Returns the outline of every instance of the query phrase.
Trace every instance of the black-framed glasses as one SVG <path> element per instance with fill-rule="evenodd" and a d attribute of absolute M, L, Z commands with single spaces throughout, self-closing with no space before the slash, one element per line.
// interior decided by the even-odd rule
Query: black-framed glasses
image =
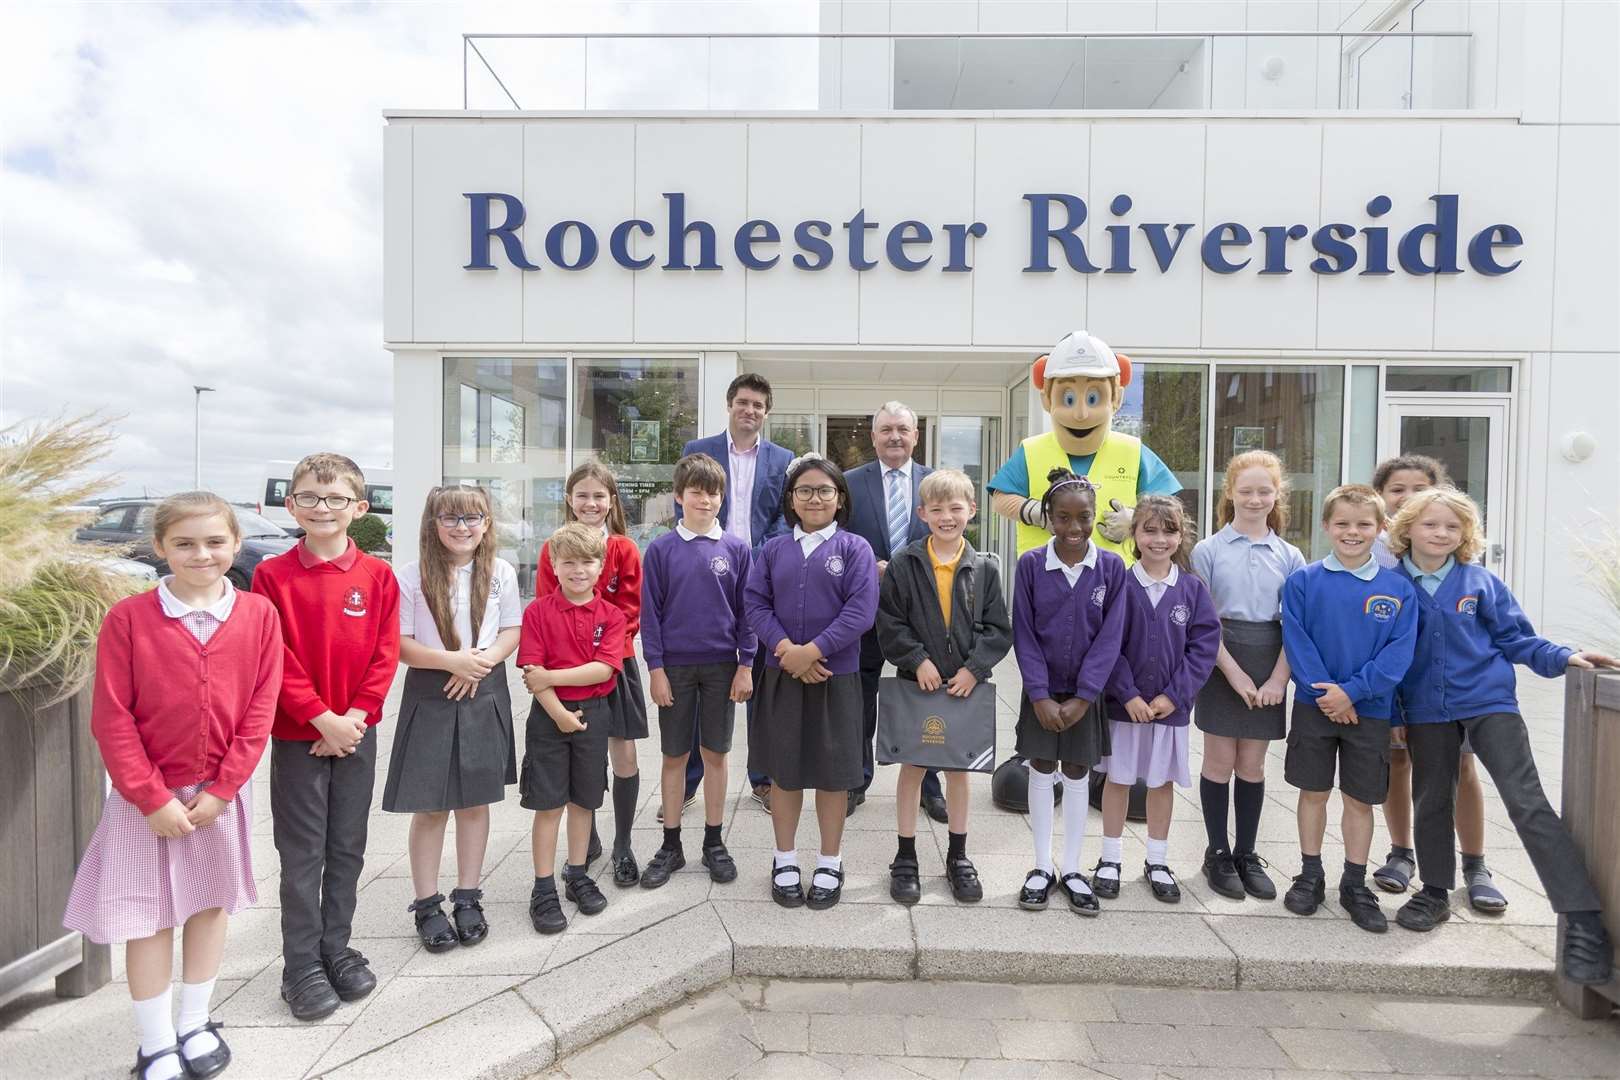
<path fill-rule="evenodd" d="M 324 504 L 329 509 L 335 511 L 342 511 L 359 500 L 347 496 L 335 495 L 321 496 L 308 492 L 296 493 L 291 497 L 295 506 L 304 509 L 314 509 Z"/>
<path fill-rule="evenodd" d="M 792 495 L 799 500 L 808 502 L 814 500 L 827 501 L 835 499 L 838 493 L 837 487 L 830 485 L 811 486 L 802 485 L 792 488 Z"/>
<path fill-rule="evenodd" d="M 475 513 L 457 514 L 446 513 L 436 515 L 435 520 L 441 526 L 447 528 L 454 528 L 460 526 L 475 528 L 483 524 L 488 516 L 482 513 Z"/>

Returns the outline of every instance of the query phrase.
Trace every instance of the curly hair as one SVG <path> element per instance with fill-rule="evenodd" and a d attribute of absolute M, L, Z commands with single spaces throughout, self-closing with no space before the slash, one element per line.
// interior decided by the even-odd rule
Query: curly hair
<path fill-rule="evenodd" d="M 1132 522 L 1132 553 L 1138 561 L 1143 557 L 1135 538 L 1137 528 L 1149 521 L 1159 522 L 1168 531 L 1177 533 L 1180 538 L 1179 546 L 1172 554 L 1172 562 L 1182 571 L 1192 573 L 1190 557 L 1195 530 L 1182 502 L 1177 496 L 1157 495 L 1141 496 L 1135 506 Z"/>
<path fill-rule="evenodd" d="M 1453 487 L 1441 486 L 1423 490 L 1408 497 L 1388 527 L 1388 542 L 1391 553 L 1399 559 L 1410 551 L 1410 531 L 1425 511 L 1437 504 L 1450 509 L 1462 524 L 1462 539 L 1454 553 L 1458 562 L 1475 562 L 1482 553 L 1485 545 L 1480 514 L 1477 506 L 1469 496 Z"/>
<path fill-rule="evenodd" d="M 1060 467 L 1049 470 L 1047 491 L 1042 496 L 1040 506 L 1043 517 L 1049 520 L 1051 507 L 1056 492 L 1061 488 L 1078 485 L 1078 490 L 1090 498 L 1094 506 L 1096 501 L 1096 486 L 1086 478 L 1077 475 L 1068 469 Z"/>

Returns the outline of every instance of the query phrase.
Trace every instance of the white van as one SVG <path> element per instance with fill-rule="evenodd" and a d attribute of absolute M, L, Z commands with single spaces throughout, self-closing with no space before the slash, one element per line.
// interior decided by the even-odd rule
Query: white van
<path fill-rule="evenodd" d="M 298 528 L 293 516 L 285 509 L 285 501 L 290 493 L 290 478 L 297 461 L 273 460 L 268 463 L 260 490 L 259 513 L 284 528 L 294 530 Z M 370 505 L 369 512 L 379 516 L 389 525 L 392 536 L 393 476 L 391 468 L 361 466 L 366 479 L 366 498 Z"/>

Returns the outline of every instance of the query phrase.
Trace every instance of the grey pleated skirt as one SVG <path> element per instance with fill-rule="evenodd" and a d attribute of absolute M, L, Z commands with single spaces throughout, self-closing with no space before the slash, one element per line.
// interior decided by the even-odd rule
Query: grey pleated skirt
<path fill-rule="evenodd" d="M 786 674 L 778 667 L 767 666 L 760 686 L 755 691 L 756 705 L 749 716 L 749 749 L 747 767 L 751 773 L 768 775 L 776 786 L 790 790 L 848 790 L 859 788 L 864 781 L 862 745 L 863 707 L 859 673 L 835 675 L 820 684 L 807 684 Z"/>
<path fill-rule="evenodd" d="M 1065 731 L 1053 733 L 1041 726 L 1030 698 L 1025 693 L 1021 697 L 1020 712 L 1015 731 L 1017 754 L 1027 759 L 1050 760 L 1084 766 L 1089 769 L 1111 753 L 1110 727 L 1099 697 L 1079 721 Z M 1054 693 L 1051 698 L 1060 704 L 1073 696 Z"/>
<path fill-rule="evenodd" d="M 613 706 L 608 731 L 610 737 L 633 740 L 647 738 L 649 734 L 649 722 L 638 661 L 633 657 L 626 657 L 616 681 L 616 691 L 611 697 Z"/>
<path fill-rule="evenodd" d="M 1235 738 L 1269 740 L 1282 739 L 1286 733 L 1285 704 L 1251 709 L 1232 687 L 1222 672 L 1216 669 L 1197 697 L 1193 720 L 1198 728 L 1208 734 Z M 1259 686 L 1269 679 L 1282 649 L 1282 630 L 1279 622 L 1260 622 L 1222 618 L 1222 643 L 1241 669 Z"/>
<path fill-rule="evenodd" d="M 439 670 L 409 668 L 406 675 L 381 808 L 390 812 L 439 812 L 486 805 L 504 800 L 506 786 L 517 782 L 514 730 L 506 664 L 502 664 L 482 679 L 473 695 L 455 702 L 445 696 L 444 687 L 450 676 Z"/>

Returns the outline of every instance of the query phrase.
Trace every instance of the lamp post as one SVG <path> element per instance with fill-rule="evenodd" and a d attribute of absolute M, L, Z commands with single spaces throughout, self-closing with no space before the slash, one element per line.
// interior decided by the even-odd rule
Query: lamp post
<path fill-rule="evenodd" d="M 201 490 L 201 446 L 200 423 L 200 405 L 202 392 L 213 392 L 214 388 L 194 384 L 194 477 L 193 490 Z"/>

